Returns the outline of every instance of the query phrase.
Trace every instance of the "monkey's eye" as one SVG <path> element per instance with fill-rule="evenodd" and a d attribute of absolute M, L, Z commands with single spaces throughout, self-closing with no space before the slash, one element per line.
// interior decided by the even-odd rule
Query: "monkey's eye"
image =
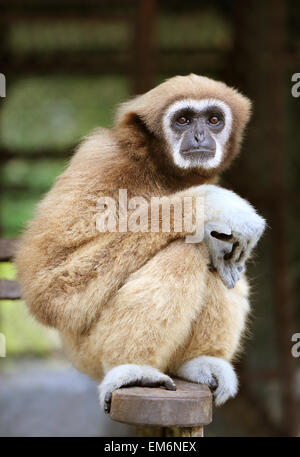
<path fill-rule="evenodd" d="M 217 125 L 220 121 L 221 120 L 219 116 L 217 115 L 212 115 L 208 120 L 210 124 L 215 125 Z"/>
<path fill-rule="evenodd" d="M 184 116 L 180 116 L 176 121 L 177 123 L 181 125 L 185 125 L 189 124 L 190 120 Z"/>

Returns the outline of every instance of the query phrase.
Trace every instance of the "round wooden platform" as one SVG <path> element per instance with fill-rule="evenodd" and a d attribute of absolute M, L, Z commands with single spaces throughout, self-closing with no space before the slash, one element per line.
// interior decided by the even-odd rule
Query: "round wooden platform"
<path fill-rule="evenodd" d="M 136 425 L 167 427 L 195 427 L 209 424 L 212 420 L 212 394 L 207 386 L 191 383 L 178 379 L 174 379 L 177 387 L 176 391 L 167 390 L 163 388 L 143 387 L 134 387 L 122 388 L 113 392 L 111 405 L 110 418 L 116 421 Z"/>

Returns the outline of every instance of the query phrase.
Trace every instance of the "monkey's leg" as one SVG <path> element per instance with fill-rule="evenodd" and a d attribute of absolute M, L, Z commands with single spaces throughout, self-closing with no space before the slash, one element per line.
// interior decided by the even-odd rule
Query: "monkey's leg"
<path fill-rule="evenodd" d="M 248 298 L 248 286 L 244 278 L 237 282 L 234 289 L 227 289 L 215 274 L 210 274 L 207 283 L 207 295 L 201 311 L 196 322 L 194 323 L 191 337 L 185 345 L 178 351 L 171 368 L 172 372 L 185 379 L 195 382 L 206 384 L 215 389 L 214 394 L 216 405 L 221 404 L 237 393 L 238 383 L 236 375 L 230 361 L 239 348 L 241 336 L 245 328 L 246 317 L 249 309 Z"/>
<path fill-rule="evenodd" d="M 131 275 L 126 283 L 103 309 L 99 320 L 87 336 L 82 336 L 73 356 L 76 365 L 82 364 L 81 369 L 99 379 L 106 375 L 100 387 L 101 404 L 107 408 L 105 398 L 109 400 L 111 392 L 122 385 L 134 384 L 151 385 L 158 383 L 171 386 L 171 380 L 161 372 L 165 370 L 172 355 L 178 346 L 183 344 L 191 332 L 192 323 L 199 313 L 205 292 L 205 277 L 209 272 L 198 247 L 192 244 L 187 244 L 183 241 L 176 241 L 160 252 L 139 270 Z"/>

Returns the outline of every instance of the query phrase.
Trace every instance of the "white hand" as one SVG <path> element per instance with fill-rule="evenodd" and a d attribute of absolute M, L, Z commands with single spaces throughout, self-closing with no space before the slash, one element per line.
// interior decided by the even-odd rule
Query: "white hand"
<path fill-rule="evenodd" d="M 256 245 L 265 228 L 265 220 L 257 214 L 253 207 L 246 201 L 231 191 L 215 186 L 201 186 L 206 188 L 204 199 L 205 224 L 204 231 L 204 241 L 208 248 L 211 259 L 211 268 L 219 273 L 222 280 L 227 287 L 233 288 L 240 275 L 245 269 L 245 264 L 250 256 L 253 249 Z"/>

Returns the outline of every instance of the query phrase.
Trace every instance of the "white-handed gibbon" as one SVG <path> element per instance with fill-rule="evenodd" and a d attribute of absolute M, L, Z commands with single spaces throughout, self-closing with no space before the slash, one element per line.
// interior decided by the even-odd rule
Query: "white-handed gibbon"
<path fill-rule="evenodd" d="M 265 222 L 248 203 L 234 193 L 213 184 L 219 173 L 229 165 L 238 152 L 244 129 L 250 114 L 250 103 L 248 99 L 223 83 L 192 74 L 169 79 L 152 90 L 121 105 L 117 113 L 115 124 L 111 129 L 98 129 L 83 141 L 66 170 L 38 206 L 36 217 L 30 222 L 18 248 L 16 263 L 24 297 L 31 311 L 39 321 L 60 330 L 66 351 L 77 368 L 100 381 L 100 402 L 105 411 L 109 411 L 112 391 L 123 385 L 162 385 L 169 389 L 176 389 L 171 375 L 214 387 L 215 403 L 220 404 L 237 393 L 237 378 L 230 362 L 239 349 L 249 307 L 247 282 L 244 273 L 245 263 L 264 230 Z M 190 232 L 185 229 L 164 231 L 99 231 L 97 227 L 100 197 L 118 198 L 120 189 L 127 189 L 128 198 L 139 196 L 147 200 L 153 197 L 203 198 L 204 210 L 199 216 L 192 205 L 193 217 L 204 224 L 204 238 L 197 243 L 185 242 Z"/>

